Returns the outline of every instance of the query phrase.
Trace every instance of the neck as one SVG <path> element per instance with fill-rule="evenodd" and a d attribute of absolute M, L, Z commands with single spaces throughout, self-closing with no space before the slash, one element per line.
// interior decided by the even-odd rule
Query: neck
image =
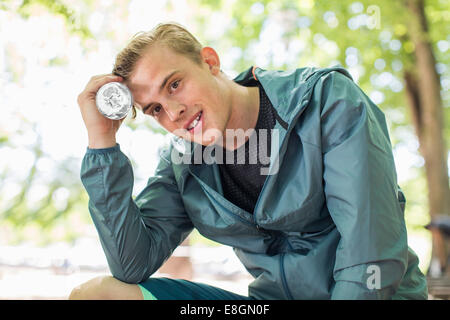
<path fill-rule="evenodd" d="M 260 107 L 259 94 L 259 87 L 246 87 L 238 84 L 231 80 L 231 114 L 225 132 L 222 146 L 229 150 L 235 150 L 245 143 L 248 139 L 257 122 Z M 239 130 L 244 133 L 250 130 L 248 133 L 243 136 L 234 130 Z M 232 130 L 230 132 L 235 134 L 227 135 L 227 130 Z"/>

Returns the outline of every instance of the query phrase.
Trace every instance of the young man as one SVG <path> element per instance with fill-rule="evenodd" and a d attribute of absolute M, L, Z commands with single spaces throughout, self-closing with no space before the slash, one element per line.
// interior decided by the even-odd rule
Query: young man
<path fill-rule="evenodd" d="M 90 197 L 89 208 L 107 258 L 113 277 L 96 278 L 74 289 L 70 296 L 75 299 L 427 299 L 426 281 L 419 269 L 417 255 L 408 247 L 404 215 L 405 200 L 397 184 L 393 155 L 384 115 L 354 83 L 347 71 L 339 67 L 322 69 L 304 68 L 289 72 L 268 71 L 253 67 L 231 80 L 220 69 L 219 55 L 211 48 L 202 46 L 187 30 L 176 24 L 162 24 L 150 32 L 138 34 L 117 57 L 113 74 L 93 77 L 77 100 L 88 131 L 89 143 L 81 168 L 81 179 Z M 132 200 L 133 174 L 129 161 L 114 139 L 121 122 L 103 118 L 95 107 L 95 94 L 100 86 L 111 81 L 122 81 L 130 88 L 138 108 L 158 121 L 165 129 L 197 147 L 216 146 L 212 158 L 222 151 L 235 161 L 193 162 L 194 155 L 186 157 L 191 161 L 174 161 L 180 153 L 173 146 L 163 153 L 154 176 L 149 179 L 147 187 Z M 187 281 L 150 277 L 194 228 L 207 238 L 233 247 L 237 256 L 255 279 L 249 286 L 249 296 L 245 297 L 206 285 Z M 270 165 L 259 159 L 261 149 L 266 149 L 270 155 Z M 238 130 L 251 133 L 243 140 L 232 134 Z"/>

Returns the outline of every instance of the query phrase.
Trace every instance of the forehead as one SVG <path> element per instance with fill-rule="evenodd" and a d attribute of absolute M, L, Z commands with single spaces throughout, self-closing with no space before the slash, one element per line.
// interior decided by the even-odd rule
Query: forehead
<path fill-rule="evenodd" d="M 193 62 L 186 57 L 173 51 L 172 49 L 159 45 L 154 45 L 147 49 L 145 53 L 137 62 L 131 75 L 127 81 L 127 84 L 133 94 L 135 101 L 139 104 L 143 102 L 145 103 L 146 97 L 150 92 L 157 92 L 165 77 L 175 70 L 183 71 L 188 69 Z"/>

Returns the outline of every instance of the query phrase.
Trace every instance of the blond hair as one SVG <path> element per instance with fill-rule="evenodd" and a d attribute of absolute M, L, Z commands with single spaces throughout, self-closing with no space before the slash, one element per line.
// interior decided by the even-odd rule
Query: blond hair
<path fill-rule="evenodd" d="M 112 73 L 122 77 L 125 81 L 129 78 L 137 62 L 144 54 L 148 48 L 156 43 L 166 46 L 175 52 L 183 55 L 189 58 L 196 63 L 201 64 L 201 53 L 202 46 L 198 40 L 186 29 L 182 26 L 176 23 L 160 23 L 152 31 L 141 32 L 137 33 L 130 41 L 126 47 L 120 51 L 116 58 Z M 136 106 L 133 104 L 133 118 L 136 118 Z"/>

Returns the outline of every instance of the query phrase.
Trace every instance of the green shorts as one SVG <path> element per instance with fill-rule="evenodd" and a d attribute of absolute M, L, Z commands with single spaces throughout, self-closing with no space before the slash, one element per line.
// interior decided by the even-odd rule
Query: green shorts
<path fill-rule="evenodd" d="M 164 278 L 150 278 L 147 280 L 138 284 L 138 285 L 142 292 L 144 300 L 253 300 L 253 298 L 241 295 L 209 285 L 201 283 L 188 281 L 188 280 Z"/>

